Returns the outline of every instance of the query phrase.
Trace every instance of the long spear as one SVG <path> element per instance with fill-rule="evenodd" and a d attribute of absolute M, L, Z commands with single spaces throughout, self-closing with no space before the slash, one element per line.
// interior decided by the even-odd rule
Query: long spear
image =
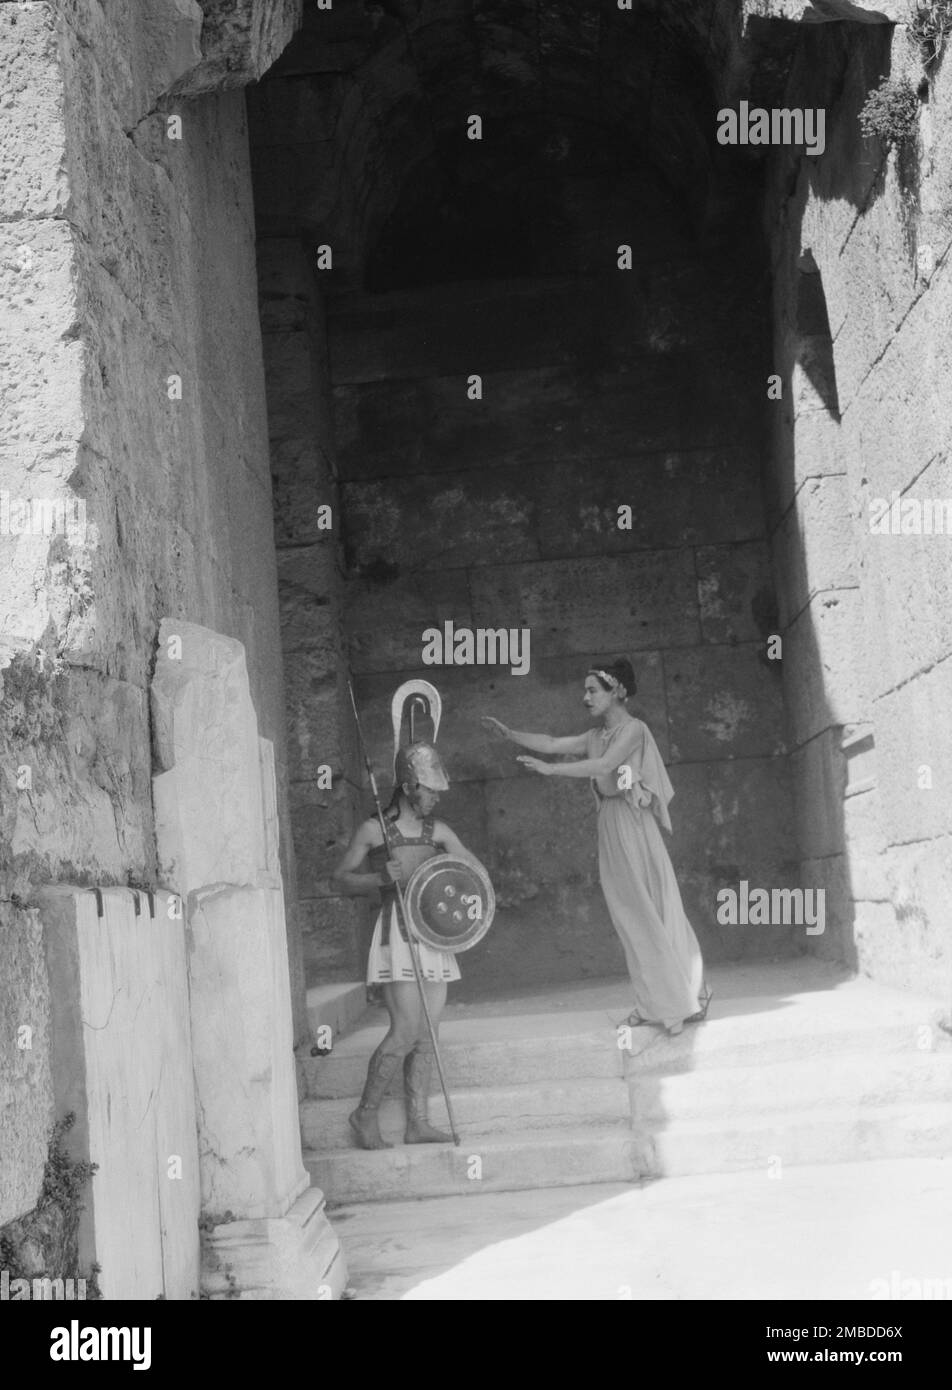
<path fill-rule="evenodd" d="M 454 1144 L 459 1147 L 460 1140 L 445 1077 L 437 1039 L 428 1008 L 418 957 L 417 941 L 412 932 L 402 886 L 399 882 L 394 882 L 394 887 L 404 930 L 406 936 L 423 1012 L 434 1053 L 438 1074 Z M 388 856 L 391 850 L 391 841 L 378 792 L 376 781 L 363 736 L 352 685 L 349 679 L 347 683 L 361 754 L 368 774 L 378 820 Z"/>

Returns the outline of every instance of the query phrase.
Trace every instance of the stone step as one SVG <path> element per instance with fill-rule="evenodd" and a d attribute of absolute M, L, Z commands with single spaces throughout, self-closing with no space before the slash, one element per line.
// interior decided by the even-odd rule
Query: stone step
<path fill-rule="evenodd" d="M 832 1056 L 821 1065 L 812 1057 L 760 1066 L 703 1067 L 699 1070 L 664 1075 L 657 1071 L 629 1073 L 633 1121 L 673 1121 L 780 1111 L 794 1112 L 846 1108 L 869 1111 L 878 1107 L 952 1099 L 952 1052 L 945 1050 L 934 1052 L 907 1051 L 872 1057 L 861 1053 Z"/>
<path fill-rule="evenodd" d="M 698 1120 L 637 1124 L 634 1129 L 637 1150 L 650 1176 L 680 1176 L 760 1169 L 767 1178 L 773 1172 L 782 1174 L 783 1168 L 818 1163 L 841 1163 L 883 1159 L 947 1157 L 952 1151 L 952 1104 L 947 1102 L 899 1105 L 872 1109 L 844 1105 L 837 1114 L 826 1110 L 800 1111 L 763 1117 L 721 1117 L 717 1122 L 708 1117 Z"/>
<path fill-rule="evenodd" d="M 491 1037 L 492 1020 L 484 1020 L 478 1030 L 472 1022 L 443 1024 L 440 1045 L 447 1077 L 453 1087 L 493 1087 L 553 1080 L 605 1079 L 621 1075 L 660 1073 L 782 1064 L 792 1059 L 811 1060 L 815 1066 L 824 1065 L 828 1057 L 848 1055 L 871 1058 L 917 1052 L 922 1027 L 929 1027 L 939 1046 L 949 1046 L 949 1039 L 922 1019 L 903 1016 L 868 1021 L 832 1014 L 803 1029 L 803 1014 L 741 1013 L 718 1017 L 715 1006 L 705 1025 L 689 1025 L 680 1036 L 671 1039 L 655 1028 L 631 1028 L 629 1037 L 620 1039 L 613 1021 L 607 1016 L 602 1026 L 592 1027 L 588 1013 L 582 1027 L 570 1016 L 541 1016 L 532 1030 L 520 1029 L 520 1036 Z M 314 1098 L 357 1097 L 363 1086 L 368 1059 L 386 1031 L 380 1022 L 347 1035 L 326 1058 L 299 1057 L 305 1095 Z M 619 1041 L 631 1044 L 631 1051 L 619 1046 Z"/>
<path fill-rule="evenodd" d="M 627 1125 L 530 1132 L 514 1131 L 505 1135 L 467 1137 L 461 1145 L 419 1145 L 369 1152 L 353 1148 L 321 1152 L 305 1150 L 303 1157 L 313 1183 L 322 1188 L 329 1206 L 350 1202 L 381 1201 L 434 1196 L 471 1195 L 487 1192 L 637 1180 L 646 1170 L 646 1160 Z"/>
<path fill-rule="evenodd" d="M 312 1039 L 317 1039 L 319 1028 L 328 1027 L 331 1031 L 331 1043 L 336 1044 L 367 1012 L 366 985 L 362 982 L 342 982 L 310 987 L 307 991 L 306 1002 L 308 1020 Z"/>
<path fill-rule="evenodd" d="M 626 1074 L 670 1074 L 736 1067 L 766 1067 L 799 1059 L 819 1069 L 832 1057 L 853 1056 L 868 1058 L 871 1069 L 876 1065 L 873 1059 L 895 1054 L 919 1053 L 922 1037 L 928 1038 L 928 1050 L 947 1050 L 952 1039 L 929 1022 L 926 1015 L 865 1020 L 846 1014 L 817 1018 L 802 1012 L 786 1015 L 768 1014 L 719 1016 L 713 1007 L 707 1023 L 687 1026 L 679 1036 L 671 1038 L 654 1028 L 631 1029 L 631 1049 L 622 1049 Z"/>
<path fill-rule="evenodd" d="M 572 1128 L 588 1124 L 627 1123 L 630 1117 L 628 1090 L 623 1080 L 618 1077 L 609 1080 L 547 1081 L 504 1087 L 451 1087 L 450 1095 L 458 1128 L 468 1143 L 472 1136 L 504 1132 Z M 347 1117 L 354 1108 L 355 1098 L 307 1099 L 301 1106 L 302 1141 L 306 1149 L 319 1150 L 348 1148 L 353 1140 Z M 380 1131 L 389 1142 L 402 1143 L 405 1111 L 401 1094 L 385 1097 L 379 1112 Z M 445 1105 L 440 1091 L 435 1091 L 430 1102 L 430 1121 L 442 1129 L 447 1127 Z"/>
<path fill-rule="evenodd" d="M 448 1082 L 454 1087 L 475 1087 L 486 1088 L 544 1081 L 620 1078 L 623 1074 L 622 1055 L 611 1029 L 545 1034 L 503 1040 L 456 1038 L 450 1024 L 441 1032 L 440 1047 Z M 369 1057 L 385 1033 L 383 1026 L 348 1036 L 329 1057 L 301 1059 L 309 1098 L 358 1098 L 363 1088 Z"/>

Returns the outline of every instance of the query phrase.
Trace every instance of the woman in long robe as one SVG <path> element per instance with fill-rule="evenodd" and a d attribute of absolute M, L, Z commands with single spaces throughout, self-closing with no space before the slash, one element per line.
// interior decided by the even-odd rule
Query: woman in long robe
<path fill-rule="evenodd" d="M 681 1032 L 684 1023 L 704 1020 L 711 995 L 704 982 L 702 957 L 697 939 L 684 910 L 676 878 L 660 829 L 671 830 L 668 806 L 674 791 L 648 725 L 628 713 L 624 703 L 635 690 L 635 677 L 629 661 L 621 659 L 588 672 L 585 682 L 584 703 L 600 724 L 580 735 L 561 738 L 514 731 L 487 715 L 482 723 L 508 739 L 535 752 L 574 756 L 579 761 L 547 762 L 527 755 L 517 759 L 538 775 L 591 779 L 598 807 L 598 848 L 600 881 L 608 910 L 625 952 L 636 1007 L 628 1023 L 659 1025 L 673 1035 Z"/>

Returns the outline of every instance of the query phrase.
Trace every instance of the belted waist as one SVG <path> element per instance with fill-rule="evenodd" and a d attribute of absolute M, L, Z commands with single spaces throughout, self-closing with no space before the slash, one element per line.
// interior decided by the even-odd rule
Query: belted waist
<path fill-rule="evenodd" d="M 399 909 L 396 886 L 392 884 L 379 889 L 383 909 L 396 909 L 395 915 L 398 932 L 402 940 L 407 940 L 402 921 L 402 915 Z"/>

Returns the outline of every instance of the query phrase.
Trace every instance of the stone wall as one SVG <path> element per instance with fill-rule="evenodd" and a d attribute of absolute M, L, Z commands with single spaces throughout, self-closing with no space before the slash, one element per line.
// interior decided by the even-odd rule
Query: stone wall
<path fill-rule="evenodd" d="M 597 889 L 591 795 L 583 784 L 532 781 L 480 731 L 477 714 L 492 711 L 516 727 L 584 728 L 580 689 L 590 659 L 628 652 L 642 681 L 637 709 L 654 727 L 677 789 L 673 851 L 689 908 L 711 959 L 798 949 L 799 932 L 721 927 L 714 921 L 718 888 L 786 885 L 795 879 L 779 670 L 764 650 L 777 621 L 760 491 L 767 316 L 766 267 L 758 237 L 758 180 L 711 169 L 691 46 L 604 18 L 602 27 L 562 6 L 536 47 L 516 14 L 475 34 L 427 4 L 402 29 L 390 17 L 307 13 L 304 29 L 253 97 L 250 110 L 289 704 L 294 837 L 310 979 L 356 975 L 362 906 L 336 898 L 329 877 L 358 815 L 370 811 L 354 755 L 340 668 L 353 670 L 378 774 L 389 772 L 389 695 L 405 677 L 433 678 L 446 698 L 443 742 L 455 788 L 445 802 L 446 817 L 489 866 L 500 898 L 499 924 L 463 972 L 473 989 L 620 973 L 623 959 Z M 423 629 L 450 619 L 461 625 L 530 628 L 531 674 L 425 668 L 420 661 Z M 454 128 L 461 102 L 485 113 L 487 140 L 468 145 Z M 492 65 L 501 46 L 524 46 L 526 91 Z M 551 111 L 529 102 L 536 63 L 549 72 Z M 648 85 L 635 38 L 652 46 L 665 81 Z M 316 503 L 334 498 L 335 534 L 315 532 Z M 598 45 L 612 77 L 595 99 L 590 62 Z M 651 128 L 652 165 L 629 132 Z M 632 245 L 634 269 L 617 270 L 619 244 Z M 467 399 L 469 374 L 482 375 L 482 400 Z M 632 530 L 617 528 L 620 505 L 633 506 Z M 319 764 L 332 766 L 334 789 L 319 786 Z M 319 269 L 319 245 L 332 247 L 333 268 Z M 462 86 L 457 62 L 473 63 Z"/>
<path fill-rule="evenodd" d="M 826 26 L 802 36 L 783 104 L 827 107 L 828 145 L 821 159 L 800 162 L 792 154 L 775 160 L 766 217 L 774 248 L 776 368 L 785 378 L 785 400 L 777 405 L 770 491 L 771 529 L 785 635 L 784 673 L 804 881 L 828 888 L 832 927 L 815 948 L 843 957 L 879 979 L 949 997 L 952 980 L 949 902 L 952 887 L 952 743 L 948 720 L 952 675 L 950 535 L 876 534 L 870 529 L 873 500 L 952 498 L 948 394 L 952 289 L 948 267 L 952 97 L 947 56 L 929 71 L 928 93 L 911 139 L 892 151 L 860 130 L 857 113 L 884 75 L 923 80 L 922 59 L 904 27 L 857 30 Z"/>
<path fill-rule="evenodd" d="M 288 786 L 295 857 L 304 870 L 288 887 L 301 928 L 306 977 L 310 983 L 355 979 L 362 973 L 361 949 L 368 944 L 371 917 L 366 900 L 341 897 L 325 877 L 357 813 L 360 776 L 346 681 L 348 673 L 342 619 L 340 515 L 324 305 L 312 257 L 301 238 L 263 236 L 258 243 L 259 289 L 266 370 L 288 732 Z M 318 883 L 310 868 L 317 859 L 327 867 Z M 321 508 L 330 508 L 330 525 L 323 526 Z"/>
<path fill-rule="evenodd" d="M 83 1193 L 78 1245 L 79 1269 L 64 1272 L 80 1278 L 98 1263 L 104 1299 L 197 1299 L 199 1292 L 199 1159 L 189 1014 L 186 931 L 180 905 L 167 894 L 138 893 L 116 888 L 94 892 L 58 887 L 40 892 L 52 1002 L 50 1034 L 57 1112 L 78 1117 L 67 1141 L 70 1155 L 97 1165 L 87 1191 Z"/>
<path fill-rule="evenodd" d="M 714 920 L 717 890 L 743 879 L 769 886 L 791 881 L 779 672 L 764 656 L 773 605 L 759 492 L 758 434 L 749 381 L 758 368 L 756 337 L 745 336 L 733 294 L 755 313 L 756 293 L 732 265 L 729 292 L 710 259 L 685 255 L 643 261 L 632 275 L 446 285 L 331 301 L 330 336 L 348 575 L 346 609 L 350 656 L 378 770 L 390 768 L 389 700 L 396 683 L 415 674 L 434 680 L 445 699 L 441 744 L 454 788 L 441 804 L 447 819 L 491 871 L 499 904 L 497 923 L 485 942 L 467 956 L 465 978 L 472 989 L 621 974 L 623 962 L 598 889 L 593 805 L 587 783 L 532 779 L 516 765 L 513 747 L 493 743 L 479 726 L 479 714 L 493 714 L 514 728 L 569 733 L 587 725 L 580 693 L 589 664 L 619 653 L 631 655 L 640 683 L 635 709 L 655 731 L 675 785 L 673 853 L 687 907 L 710 959 L 790 948 L 789 931 L 719 927 Z M 449 620 L 464 627 L 526 628 L 531 636 L 531 670 L 518 677 L 504 667 L 457 669 L 422 666 L 422 631 Z M 318 852 L 300 860 L 301 882 L 319 887 L 331 857 Z M 467 398 L 468 372 L 482 374 L 483 400 Z M 618 529 L 618 506 L 633 508 L 632 530 Z"/>
<path fill-rule="evenodd" d="M 264 385 L 255 289 L 254 231 L 243 92 L 190 98 L 227 69 L 234 84 L 262 72 L 300 18 L 299 0 L 288 0 L 244 26 L 239 6 L 189 0 L 145 0 L 134 6 L 75 0 L 60 4 L 0 5 L 0 67 L 5 95 L 0 120 L 0 355 L 5 400 L 0 420 L 0 475 L 8 500 L 37 498 L 62 507 L 66 525 L 21 533 L 5 523 L 1 537 L 0 898 L 19 904 L 48 882 L 156 886 L 148 688 L 160 616 L 189 619 L 240 639 L 248 653 L 253 698 L 262 730 L 276 748 L 285 871 L 290 878 L 284 762 L 284 713 Z M 21 961 L 13 971 L 0 1074 L 12 1075 L 22 1159 L 4 1216 L 38 1192 L 50 1116 L 47 1042 L 35 981 Z M 289 949 L 299 1036 L 305 1028 L 299 942 L 292 930 Z M 34 1051 L 11 1059 L 9 1017 L 34 1026 Z M 202 23 L 229 8 L 235 23 Z"/>

